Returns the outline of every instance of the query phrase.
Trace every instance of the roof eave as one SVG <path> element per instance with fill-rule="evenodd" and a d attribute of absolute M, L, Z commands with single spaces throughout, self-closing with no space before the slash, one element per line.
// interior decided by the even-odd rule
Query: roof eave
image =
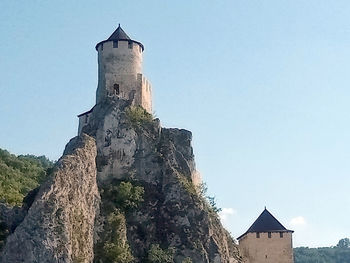
<path fill-rule="evenodd" d="M 253 232 L 248 231 L 238 237 L 237 236 L 237 240 L 241 239 L 241 238 L 249 233 L 270 233 L 268 232 L 275 233 L 294 233 L 294 231 L 292 230 L 269 230 L 269 231 Z"/>
<path fill-rule="evenodd" d="M 95 106 L 90 109 L 90 110 L 85 112 L 78 115 L 76 116 L 79 117 L 80 117 L 90 113 L 93 111 L 96 105 Z"/>
<path fill-rule="evenodd" d="M 111 40 L 107 40 L 109 39 L 102 41 L 98 43 L 95 47 L 95 48 L 98 52 L 98 47 L 101 43 L 102 44 L 106 42 L 117 41 L 123 41 L 132 42 L 136 43 L 141 46 L 142 50 L 143 51 L 144 51 L 144 47 L 142 43 L 131 39 L 125 39 Z"/>

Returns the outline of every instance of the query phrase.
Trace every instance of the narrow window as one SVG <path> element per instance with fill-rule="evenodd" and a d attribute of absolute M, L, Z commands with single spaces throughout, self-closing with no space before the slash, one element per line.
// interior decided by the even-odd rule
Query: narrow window
<path fill-rule="evenodd" d="M 268 232 L 268 238 L 271 238 L 271 232 Z"/>
<path fill-rule="evenodd" d="M 85 115 L 85 123 L 89 122 L 88 121 L 88 115 Z"/>
<path fill-rule="evenodd" d="M 101 51 L 103 51 L 103 42 L 101 45 Z"/>
<path fill-rule="evenodd" d="M 133 44 L 130 40 L 128 43 L 128 48 L 131 49 L 133 48 Z"/>
<path fill-rule="evenodd" d="M 280 238 L 283 238 L 283 232 L 280 232 Z"/>
<path fill-rule="evenodd" d="M 118 41 L 113 41 L 113 48 L 118 48 Z"/>
<path fill-rule="evenodd" d="M 113 88 L 114 88 L 115 95 L 119 95 L 120 93 L 119 84 L 114 84 Z"/>
<path fill-rule="evenodd" d="M 139 47 L 139 51 L 141 54 L 142 50 L 141 46 L 139 46 Z"/>
<path fill-rule="evenodd" d="M 256 238 L 260 238 L 260 233 L 258 231 L 256 234 Z"/>

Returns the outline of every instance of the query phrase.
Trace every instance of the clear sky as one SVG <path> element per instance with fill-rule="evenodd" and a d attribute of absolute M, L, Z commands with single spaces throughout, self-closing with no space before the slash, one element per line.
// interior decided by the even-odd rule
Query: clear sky
<path fill-rule="evenodd" d="M 16 154 L 32 153 L 58 159 L 69 139 L 76 135 L 78 123 L 76 115 L 90 109 L 94 104 L 97 81 L 97 54 L 94 48 L 96 43 L 109 37 L 119 23 L 128 34 L 145 45 L 144 60 L 144 72 L 153 85 L 154 112 L 164 126 L 190 129 L 193 133 L 193 144 L 198 168 L 208 185 L 210 194 L 216 195 L 218 206 L 223 208 L 223 222 L 235 237 L 245 232 L 266 206 L 286 227 L 295 230 L 293 246 L 334 246 L 340 238 L 350 237 L 350 136 L 350 18 L 350 0 L 327 1 L 321 0 L 270 0 L 172 1 L 104 1 L 78 0 L 74 1 L 2 0 L 0 5 L 0 146 Z"/>

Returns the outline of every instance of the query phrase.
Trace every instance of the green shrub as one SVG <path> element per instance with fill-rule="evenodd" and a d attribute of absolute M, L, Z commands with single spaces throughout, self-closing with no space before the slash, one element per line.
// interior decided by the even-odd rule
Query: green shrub
<path fill-rule="evenodd" d="M 217 214 L 218 213 L 223 210 L 221 208 L 217 207 L 215 196 L 211 196 L 207 195 L 207 192 L 208 188 L 206 184 L 207 183 L 203 183 L 199 185 L 199 189 L 198 191 L 203 198 L 205 199 L 209 209 L 209 211 L 211 211 Z"/>
<path fill-rule="evenodd" d="M 218 207 L 217 206 L 215 196 L 207 196 L 207 199 L 210 206 L 210 208 L 213 212 L 218 213 L 221 211 L 222 211 L 222 209 Z"/>
<path fill-rule="evenodd" d="M 138 207 L 139 203 L 143 201 L 144 189 L 142 186 L 135 186 L 130 182 L 123 181 L 115 185 L 111 185 L 106 189 L 104 189 L 103 194 L 103 199 L 112 206 L 112 209 L 116 208 L 121 210 L 125 212 L 129 210 Z"/>
<path fill-rule="evenodd" d="M 192 182 L 189 178 L 181 174 L 180 174 L 177 176 L 179 181 L 184 188 L 189 194 L 194 195 L 198 195 L 197 189 L 196 188 Z"/>
<path fill-rule="evenodd" d="M 112 263 L 126 263 L 134 261 L 129 245 L 127 241 L 126 232 L 125 212 L 135 208 L 143 201 L 144 189 L 142 186 L 134 186 L 131 182 L 123 181 L 118 181 L 110 183 L 108 186 L 101 189 L 102 201 L 103 201 L 102 208 L 102 213 L 106 216 L 106 220 L 103 231 L 101 234 L 101 238 L 95 248 L 95 262 Z"/>
<path fill-rule="evenodd" d="M 152 122 L 153 118 L 153 116 L 140 106 L 131 106 L 126 109 L 126 115 L 131 124 L 137 127 L 142 126 L 140 125 L 146 124 Z"/>
<path fill-rule="evenodd" d="M 131 254 L 130 249 L 128 244 L 120 244 L 116 243 L 106 242 L 104 245 L 104 262 L 109 263 L 127 263 L 132 262 L 133 258 Z"/>
<path fill-rule="evenodd" d="M 192 263 L 192 262 L 191 258 L 187 257 L 181 262 L 184 263 Z"/>
<path fill-rule="evenodd" d="M 133 257 L 128 243 L 127 244 L 126 229 L 126 224 L 124 215 L 117 210 L 109 214 L 105 223 L 103 231 L 100 242 L 96 245 L 95 254 L 95 262 L 112 263 L 128 263 L 133 261 Z"/>
<path fill-rule="evenodd" d="M 160 248 L 159 244 L 152 244 L 148 253 L 148 262 L 153 263 L 172 263 L 174 259 L 174 252 L 175 254 L 174 248 L 170 247 L 172 248 L 164 249 Z"/>

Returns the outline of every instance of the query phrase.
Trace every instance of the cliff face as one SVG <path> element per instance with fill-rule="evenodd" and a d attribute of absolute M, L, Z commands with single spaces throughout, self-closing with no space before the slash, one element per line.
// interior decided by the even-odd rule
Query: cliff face
<path fill-rule="evenodd" d="M 100 104 L 96 105 L 88 125 L 83 128 L 84 132 L 96 138 L 97 148 L 97 160 L 98 180 L 101 188 L 118 183 L 125 180 L 142 187 L 144 191 L 143 200 L 136 208 L 122 212 L 126 220 L 125 226 L 128 240 L 135 262 L 145 262 L 150 261 L 150 255 L 155 245 L 159 245 L 163 250 L 173 254 L 173 262 L 204 262 L 239 262 L 240 258 L 237 247 L 227 232 L 222 226 L 217 215 L 199 192 L 199 180 L 195 165 L 191 144 L 192 134 L 187 130 L 161 128 L 158 118 L 154 119 L 140 108 L 130 107 L 126 101 L 110 98 Z M 109 216 L 102 212 L 101 218 Z"/>
<path fill-rule="evenodd" d="M 159 121 L 139 107 L 131 107 L 129 102 L 115 98 L 110 98 L 95 106 L 88 123 L 83 129 L 83 135 L 71 140 L 48 181 L 40 189 L 22 222 L 8 238 L 2 254 L 2 262 L 97 262 L 101 263 L 122 262 L 230 263 L 241 262 L 237 246 L 221 224 L 216 213 L 200 193 L 200 181 L 196 170 L 191 143 L 192 134 L 187 130 L 161 128 Z"/>
<path fill-rule="evenodd" d="M 91 262 L 93 258 L 93 236 L 95 216 L 99 206 L 99 195 L 96 180 L 96 167 L 95 162 L 96 152 L 96 148 L 94 139 L 85 135 L 81 137 L 72 139 L 66 148 L 64 155 L 57 163 L 51 176 L 40 188 L 34 201 L 23 220 L 15 230 L 8 238 L 2 253 L 1 262 L 38 262 L 42 263 L 47 262 Z"/>

